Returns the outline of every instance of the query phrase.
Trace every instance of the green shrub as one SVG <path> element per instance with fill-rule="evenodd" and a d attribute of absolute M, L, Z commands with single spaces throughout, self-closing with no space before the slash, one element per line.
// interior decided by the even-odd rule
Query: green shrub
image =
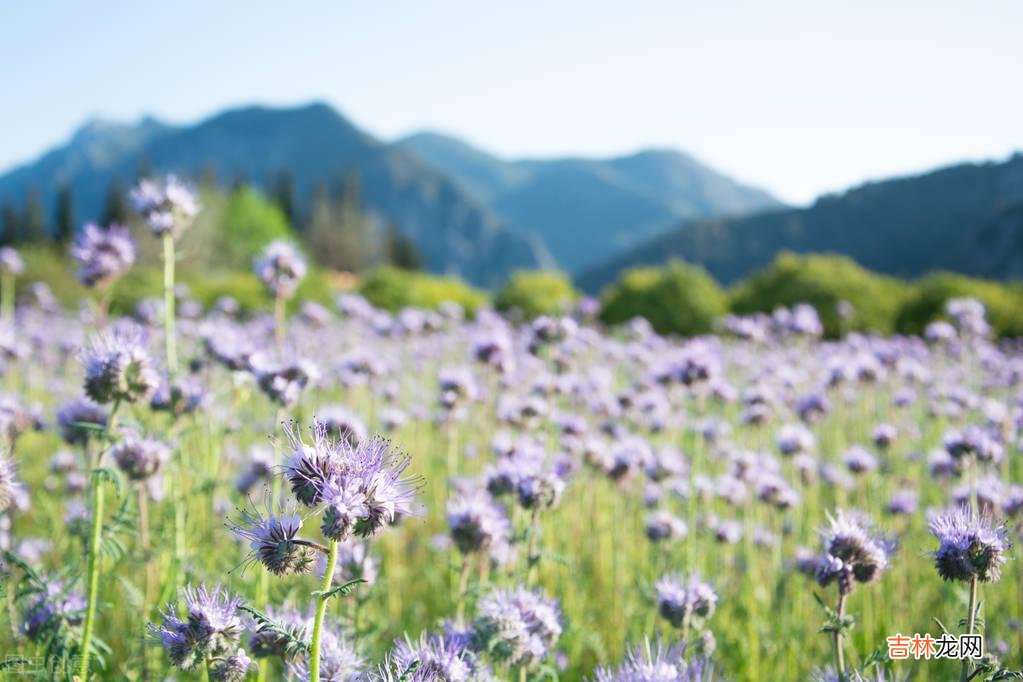
<path fill-rule="evenodd" d="M 960 297 L 974 297 L 983 302 L 987 310 L 987 318 L 996 334 L 1003 337 L 1023 337 L 1023 291 L 1019 284 L 1006 285 L 991 281 L 981 280 L 946 272 L 938 272 L 926 276 L 914 283 L 910 293 L 898 312 L 894 329 L 901 333 L 920 334 L 928 322 L 945 317 L 945 307 L 948 300 Z"/>
<path fill-rule="evenodd" d="M 503 311 L 519 311 L 525 318 L 530 319 L 543 315 L 565 314 L 580 296 L 566 275 L 560 272 L 547 270 L 518 270 L 511 275 L 495 298 L 494 304 L 497 309 Z"/>
<path fill-rule="evenodd" d="M 476 310 L 488 303 L 488 297 L 485 293 L 470 286 L 461 280 L 453 277 L 442 277 L 419 272 L 406 271 L 386 266 L 375 269 L 361 281 L 359 288 L 360 293 L 376 306 L 393 311 L 409 306 L 435 310 L 441 303 L 450 301 L 459 304 L 471 315 L 475 314 Z"/>
<path fill-rule="evenodd" d="M 294 238 L 286 217 L 278 207 L 257 190 L 247 186 L 242 186 L 231 193 L 228 197 L 212 240 L 212 245 L 224 267 L 248 269 L 253 258 L 268 244 L 277 239 L 293 240 Z"/>
<path fill-rule="evenodd" d="M 847 257 L 835 255 L 798 255 L 783 252 L 767 267 L 754 273 L 736 285 L 730 293 L 732 311 L 739 314 L 749 314 L 755 312 L 769 312 L 780 306 L 788 307 L 798 303 L 808 303 L 816 309 L 824 326 L 826 336 L 834 338 L 849 330 L 891 332 L 907 285 L 893 278 L 877 274 L 863 268 Z M 852 304 L 852 312 L 850 318 L 842 319 L 837 308 L 842 301 Z"/>
<path fill-rule="evenodd" d="M 618 324 L 639 316 L 646 318 L 658 333 L 672 333 L 682 335 L 695 335 L 710 332 L 715 321 L 727 311 L 727 298 L 718 284 L 703 268 L 678 261 L 673 261 L 661 268 L 640 268 L 628 270 L 603 293 L 601 319 L 608 324 Z"/>

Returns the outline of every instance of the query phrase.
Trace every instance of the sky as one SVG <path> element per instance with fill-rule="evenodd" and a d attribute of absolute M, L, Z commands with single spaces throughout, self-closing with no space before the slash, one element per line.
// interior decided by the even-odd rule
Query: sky
<path fill-rule="evenodd" d="M 1023 1 L 999 0 L 967 3 L 960 0 L 824 2 L 817 0 L 686 1 L 549 0 L 509 3 L 433 0 L 250 2 L 179 0 L 167 2 L 0 2 L 0 170 L 30 159 L 65 139 L 89 116 L 130 122 L 148 113 L 173 123 L 189 123 L 229 106 L 327 101 L 369 132 L 388 140 L 423 128 L 449 132 L 504 157 L 607 156 L 650 146 L 678 148 L 743 181 L 763 187 L 794 204 L 871 179 L 910 173 L 963 160 L 1000 159 L 1023 147 Z"/>

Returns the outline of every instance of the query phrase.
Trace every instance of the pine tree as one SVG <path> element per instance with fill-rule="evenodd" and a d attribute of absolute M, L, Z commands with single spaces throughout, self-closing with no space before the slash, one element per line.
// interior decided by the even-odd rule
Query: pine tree
<path fill-rule="evenodd" d="M 47 237 L 47 227 L 45 213 L 38 189 L 32 188 L 27 194 L 21 230 L 20 241 L 30 243 L 42 242 Z"/>
<path fill-rule="evenodd" d="M 114 177 L 110 182 L 108 186 L 101 215 L 101 222 L 103 225 L 118 224 L 125 224 L 131 215 L 131 211 L 126 191 L 118 178 Z"/>
<path fill-rule="evenodd" d="M 388 229 L 385 242 L 385 256 L 388 263 L 400 269 L 412 271 L 422 270 L 423 266 L 421 254 L 413 241 L 405 235 L 392 223 Z"/>
<path fill-rule="evenodd" d="M 54 236 L 58 244 L 66 245 L 73 239 L 75 231 L 74 207 L 72 191 L 69 185 L 63 183 L 57 191 L 54 221 Z"/>
<path fill-rule="evenodd" d="M 21 217 L 16 207 L 12 203 L 6 202 L 0 208 L 0 245 L 8 245 L 12 244 L 19 238 L 21 231 Z"/>
<path fill-rule="evenodd" d="M 298 220 L 295 196 L 294 178 L 290 171 L 283 171 L 278 175 L 274 185 L 272 195 L 274 200 L 287 219 L 292 228 L 298 230 L 300 226 Z"/>

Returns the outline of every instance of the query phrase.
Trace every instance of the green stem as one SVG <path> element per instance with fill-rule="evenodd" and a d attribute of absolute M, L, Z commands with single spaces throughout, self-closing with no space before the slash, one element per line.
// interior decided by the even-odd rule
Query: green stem
<path fill-rule="evenodd" d="M 319 664 L 322 626 L 328 599 L 327 593 L 330 590 L 338 556 L 338 541 L 331 540 L 326 568 L 321 586 L 313 628 L 310 652 L 309 679 L 313 681 L 319 681 Z"/>
<path fill-rule="evenodd" d="M 98 592 L 100 544 L 102 536 L 102 523 L 104 500 L 104 486 L 96 470 L 102 458 L 102 450 L 97 457 L 90 479 L 91 491 L 92 524 L 88 552 L 87 577 L 87 605 L 82 634 L 81 657 L 78 676 L 83 682 L 88 680 L 89 662 L 91 650 L 91 640 L 94 627 L 97 596 Z M 115 401 L 113 405 L 104 435 L 109 439 L 110 434 L 114 432 L 116 417 L 120 401 Z"/>
<path fill-rule="evenodd" d="M 0 315 L 3 319 L 12 320 L 14 316 L 14 305 L 15 297 L 14 293 L 15 279 L 13 273 L 3 269 L 0 284 Z"/>
<path fill-rule="evenodd" d="M 833 632 L 833 637 L 838 675 L 840 680 L 845 680 L 845 666 L 844 653 L 842 643 L 842 621 L 844 620 L 847 594 L 840 592 L 836 609 L 837 619 L 838 622 Z"/>
<path fill-rule="evenodd" d="M 163 234 L 164 284 L 164 297 L 165 307 L 164 316 L 166 360 L 168 375 L 173 376 L 177 370 L 177 360 L 175 330 L 175 259 L 174 236 L 170 232 Z"/>
<path fill-rule="evenodd" d="M 975 620 L 977 599 L 978 583 L 977 575 L 972 575 L 970 585 L 968 623 L 968 634 L 974 634 L 976 624 Z M 960 681 L 963 682 L 970 679 L 969 670 L 970 659 L 964 656 L 960 676 Z"/>
<path fill-rule="evenodd" d="M 275 332 L 275 341 L 277 352 L 283 352 L 285 340 L 285 331 L 286 315 L 285 300 L 283 295 L 279 293 L 275 295 L 274 306 Z"/>

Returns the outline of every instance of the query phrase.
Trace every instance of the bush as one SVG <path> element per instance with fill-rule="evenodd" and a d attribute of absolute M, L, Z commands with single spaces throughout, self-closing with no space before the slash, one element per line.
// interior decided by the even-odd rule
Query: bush
<path fill-rule="evenodd" d="M 848 330 L 891 332 L 907 285 L 893 278 L 877 274 L 863 268 L 847 257 L 835 255 L 798 255 L 783 252 L 767 267 L 751 275 L 736 285 L 731 292 L 731 310 L 736 313 L 769 312 L 779 307 L 788 307 L 798 303 L 808 303 L 816 309 L 824 326 L 826 337 L 835 338 Z M 851 317 L 844 319 L 839 315 L 838 305 L 843 301 L 852 305 Z"/>
<path fill-rule="evenodd" d="M 945 307 L 948 300 L 960 297 L 974 297 L 983 302 L 987 310 L 987 318 L 995 334 L 1002 337 L 1023 337 L 1023 291 L 1019 284 L 1006 285 L 991 281 L 981 280 L 946 272 L 937 272 L 922 278 L 913 285 L 911 292 L 898 312 L 894 329 L 901 333 L 921 334 L 928 322 L 945 317 Z"/>
<path fill-rule="evenodd" d="M 457 278 L 431 275 L 424 273 L 401 270 L 393 267 L 384 266 L 374 270 L 361 281 L 359 288 L 360 293 L 374 305 L 392 311 L 396 311 L 404 307 L 415 307 L 435 310 L 443 302 L 453 302 L 462 306 L 468 314 L 472 315 L 481 307 L 488 303 L 488 296 L 483 292 L 474 288 Z"/>
<path fill-rule="evenodd" d="M 268 244 L 277 239 L 293 240 L 294 236 L 282 211 L 258 191 L 248 186 L 242 186 L 229 194 L 213 239 L 213 245 L 223 267 L 249 269 L 253 258 Z"/>
<path fill-rule="evenodd" d="M 626 270 L 618 280 L 603 292 L 601 319 L 608 324 L 623 323 L 637 316 L 645 317 L 658 333 L 672 333 L 682 335 L 698 335 L 711 331 L 715 321 L 727 311 L 727 298 L 718 284 L 703 268 L 678 261 L 674 261 L 661 268 L 641 268 Z"/>
<path fill-rule="evenodd" d="M 544 315 L 554 315 L 566 313 L 579 296 L 567 276 L 560 272 L 545 270 L 521 270 L 513 273 L 496 296 L 494 303 L 497 309 L 503 311 L 519 311 L 521 315 L 528 319 Z"/>

